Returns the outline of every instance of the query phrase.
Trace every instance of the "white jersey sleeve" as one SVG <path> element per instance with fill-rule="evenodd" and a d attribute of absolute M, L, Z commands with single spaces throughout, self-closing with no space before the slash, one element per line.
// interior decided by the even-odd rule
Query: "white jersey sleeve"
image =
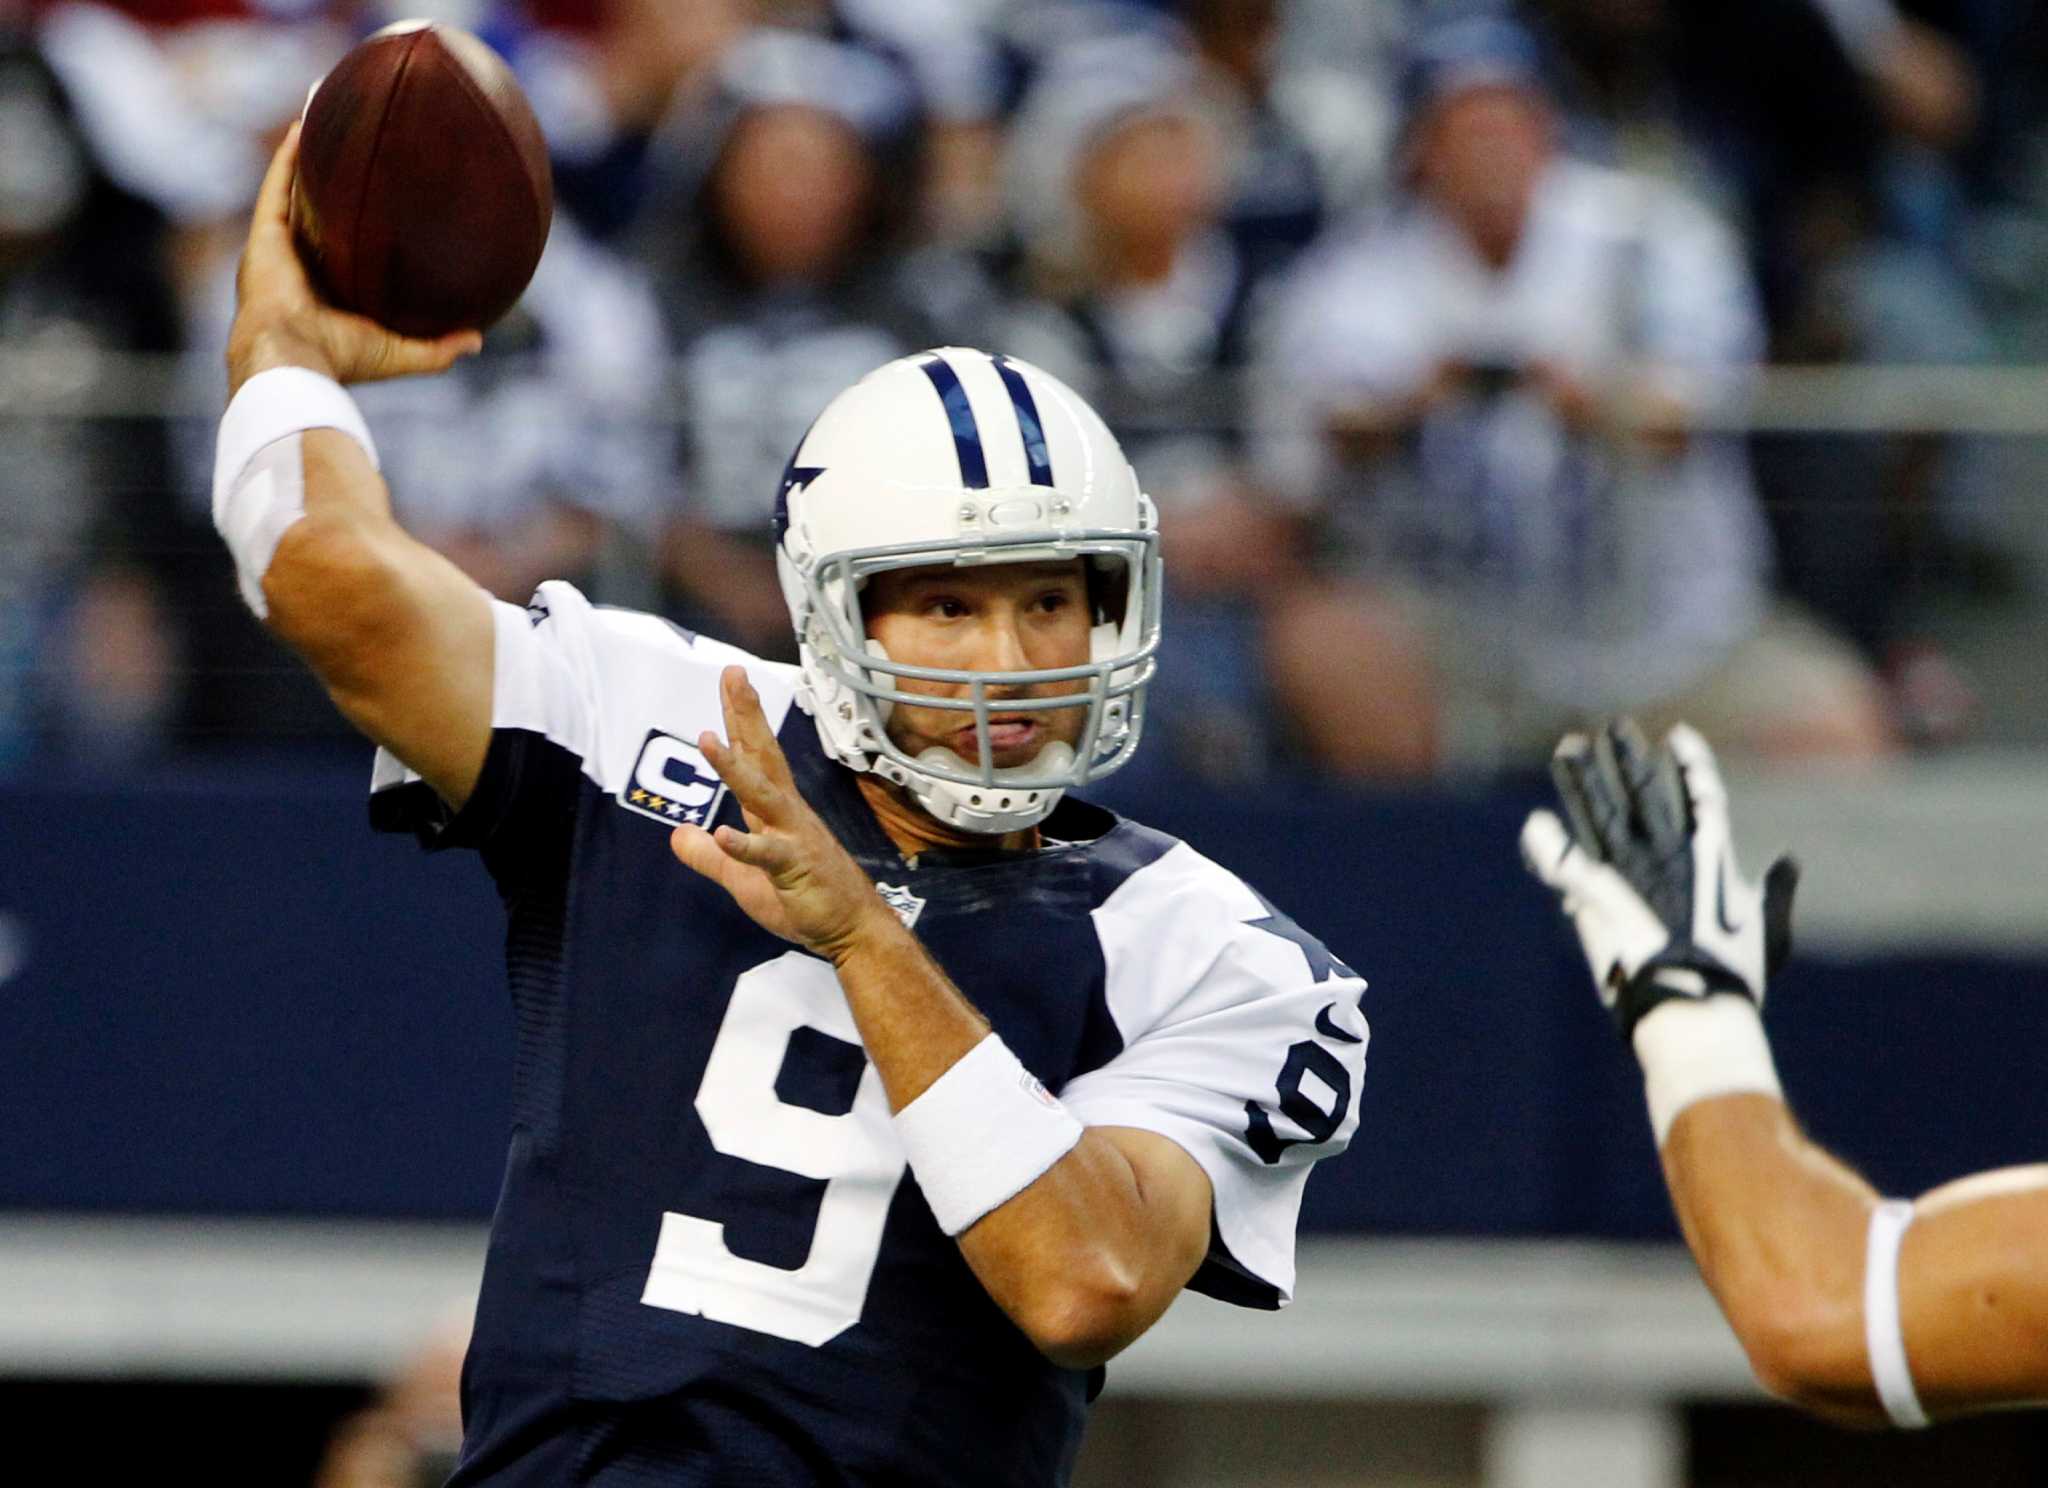
<path fill-rule="evenodd" d="M 1368 1030 L 1360 1004 L 1365 982 L 1228 871 L 1181 843 L 1125 880 L 1093 914 L 1105 959 L 1107 1005 L 1125 1046 L 1110 1062 L 1067 1083 L 1059 1097 L 1085 1124 L 1140 1128 L 1171 1138 L 1194 1158 L 1212 1182 L 1215 1243 L 1197 1288 L 1246 1305 L 1278 1307 L 1292 1298 L 1296 1222 L 1309 1169 L 1316 1160 L 1342 1152 L 1355 1129 Z"/>
<path fill-rule="evenodd" d="M 372 822 L 386 830 L 411 830 L 432 846 L 481 846 L 526 815 L 569 807 L 573 796 L 591 787 L 605 796 L 631 794 L 640 775 L 674 783 L 663 801 L 681 806 L 714 775 L 694 747 L 702 731 L 724 732 L 718 679 L 727 665 L 744 665 L 759 692 L 771 728 L 779 728 L 794 699 L 794 668 L 760 660 L 732 646 L 691 633 L 654 614 L 596 606 L 567 582 L 548 581 L 524 608 L 493 600 L 492 743 L 476 788 L 460 813 L 452 813 L 401 761 L 380 749 L 372 780 Z"/>

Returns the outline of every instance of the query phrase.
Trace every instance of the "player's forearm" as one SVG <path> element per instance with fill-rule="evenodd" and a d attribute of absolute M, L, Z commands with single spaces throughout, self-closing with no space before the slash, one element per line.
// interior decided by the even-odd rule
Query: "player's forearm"
<path fill-rule="evenodd" d="M 988 1035 L 990 1026 L 905 926 L 878 898 L 841 945 L 827 948 L 866 1051 L 881 1077 L 892 1110 L 899 1113 Z"/>
<path fill-rule="evenodd" d="M 1023 1189 L 983 1215 L 957 1236 L 963 1254 L 991 1296 L 1046 1355 L 1066 1367 L 1091 1368 L 1119 1351 L 1153 1322 L 1185 1280 L 1185 1273 L 1163 1280 L 1151 1260 L 1143 1188 L 1131 1161 L 1099 1131 L 1083 1131 L 1080 1142 Z M 863 926 L 833 958 L 853 1016 L 895 1112 L 904 1110 L 989 1036 L 989 1026 L 909 931 L 886 909 Z"/>
<path fill-rule="evenodd" d="M 399 528 L 391 516 L 387 487 L 361 448 L 348 436 L 326 428 L 301 433 L 305 513 L 283 531 L 262 580 L 269 626 L 305 658 L 324 681 L 348 683 L 350 673 L 390 642 L 389 630 L 407 610 L 406 570 L 425 550 Z"/>
<path fill-rule="evenodd" d="M 1079 1144 L 1040 1178 L 957 1237 L 963 1254 L 989 1294 L 1049 1358 L 1067 1368 L 1091 1368 L 1106 1362 L 1144 1333 L 1166 1310 L 1201 1260 L 1202 1244 L 1173 1245 L 1177 1227 L 1170 1216 L 1154 1212 L 1169 1205 L 1168 1196 L 1149 1194 L 1138 1168 L 1101 1129 L 1090 1128 Z"/>
<path fill-rule="evenodd" d="M 1804 1137 L 1781 1100 L 1762 1094 L 1734 1094 L 1698 1101 L 1678 1115 L 1660 1153 L 1675 1208 L 1698 1265 L 1767 1389 L 1836 1418 L 1880 1425 L 1884 1418 L 1874 1394 L 1863 1331 L 1862 1290 L 1868 1220 L 1878 1197 L 1866 1182 Z"/>
<path fill-rule="evenodd" d="M 404 532 L 390 516 L 387 488 L 361 448 L 344 433 L 313 428 L 301 435 L 306 513 L 283 531 L 262 578 L 267 625 L 308 664 L 350 724 L 418 771 L 452 805 L 461 806 L 475 785 L 488 746 L 494 626 L 486 596 L 447 560 Z"/>

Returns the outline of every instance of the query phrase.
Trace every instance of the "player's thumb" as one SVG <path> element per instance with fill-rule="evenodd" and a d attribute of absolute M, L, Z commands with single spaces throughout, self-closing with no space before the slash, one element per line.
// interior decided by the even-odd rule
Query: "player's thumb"
<path fill-rule="evenodd" d="M 428 374 L 444 371 L 457 361 L 481 350 L 483 336 L 478 331 L 464 330 L 433 339 L 394 338 L 389 352 L 394 365 L 390 375 L 400 376 Z"/>
<path fill-rule="evenodd" d="M 1765 873 L 1763 888 L 1764 962 L 1766 977 L 1773 976 L 1788 958 L 1792 947 L 1792 904 L 1802 871 L 1798 861 L 1789 855 L 1780 855 Z"/>
<path fill-rule="evenodd" d="M 438 373 L 481 349 L 482 337 L 479 331 L 467 330 L 432 339 L 405 337 L 360 316 L 345 315 L 341 354 L 335 360 L 350 369 L 344 381 L 365 382 Z"/>
<path fill-rule="evenodd" d="M 670 844 L 673 855 L 686 867 L 716 882 L 721 880 L 728 857 L 708 831 L 699 826 L 684 824 L 676 827 L 671 833 Z"/>

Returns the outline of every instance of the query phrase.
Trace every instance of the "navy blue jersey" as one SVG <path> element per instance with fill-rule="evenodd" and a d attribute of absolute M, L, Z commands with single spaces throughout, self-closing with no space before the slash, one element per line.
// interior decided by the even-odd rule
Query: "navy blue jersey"
<path fill-rule="evenodd" d="M 691 741 L 722 724 L 716 684 L 722 666 L 747 665 L 803 793 L 1002 1039 L 1085 1123 L 1153 1129 L 1188 1149 L 1215 1185 L 1214 1244 L 1195 1287 L 1251 1306 L 1278 1307 L 1292 1288 L 1294 1223 L 1308 1164 L 1349 1140 L 1366 1035 L 1357 977 L 1231 875 L 1175 840 L 1070 800 L 1046 823 L 1047 848 L 1030 854 L 928 852 L 906 863 L 793 699 L 796 674 L 640 614 L 594 608 L 570 586 L 549 583 L 527 609 L 495 605 L 494 735 L 478 786 L 458 814 L 385 757 L 371 805 L 377 825 L 478 852 L 504 897 L 517 1038 L 511 1142 L 462 1389 L 466 1439 L 455 1485 L 1011 1485 L 1041 1488 L 1067 1480 L 1092 1380 L 1048 1362 L 986 1295 L 923 1201 L 830 965 L 761 930 L 718 888 L 675 862 L 667 838 L 676 821 L 740 823 L 739 809 Z"/>

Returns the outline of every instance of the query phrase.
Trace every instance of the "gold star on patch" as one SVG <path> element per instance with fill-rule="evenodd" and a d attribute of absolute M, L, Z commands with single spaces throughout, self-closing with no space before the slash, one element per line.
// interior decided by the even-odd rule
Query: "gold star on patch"
<path fill-rule="evenodd" d="M 647 803 L 650 807 L 656 810 L 660 810 L 667 804 L 665 799 L 657 794 L 648 798 Z"/>
<path fill-rule="evenodd" d="M 635 803 L 644 803 L 647 799 L 647 792 L 641 788 L 636 787 L 631 792 L 630 799 Z"/>

